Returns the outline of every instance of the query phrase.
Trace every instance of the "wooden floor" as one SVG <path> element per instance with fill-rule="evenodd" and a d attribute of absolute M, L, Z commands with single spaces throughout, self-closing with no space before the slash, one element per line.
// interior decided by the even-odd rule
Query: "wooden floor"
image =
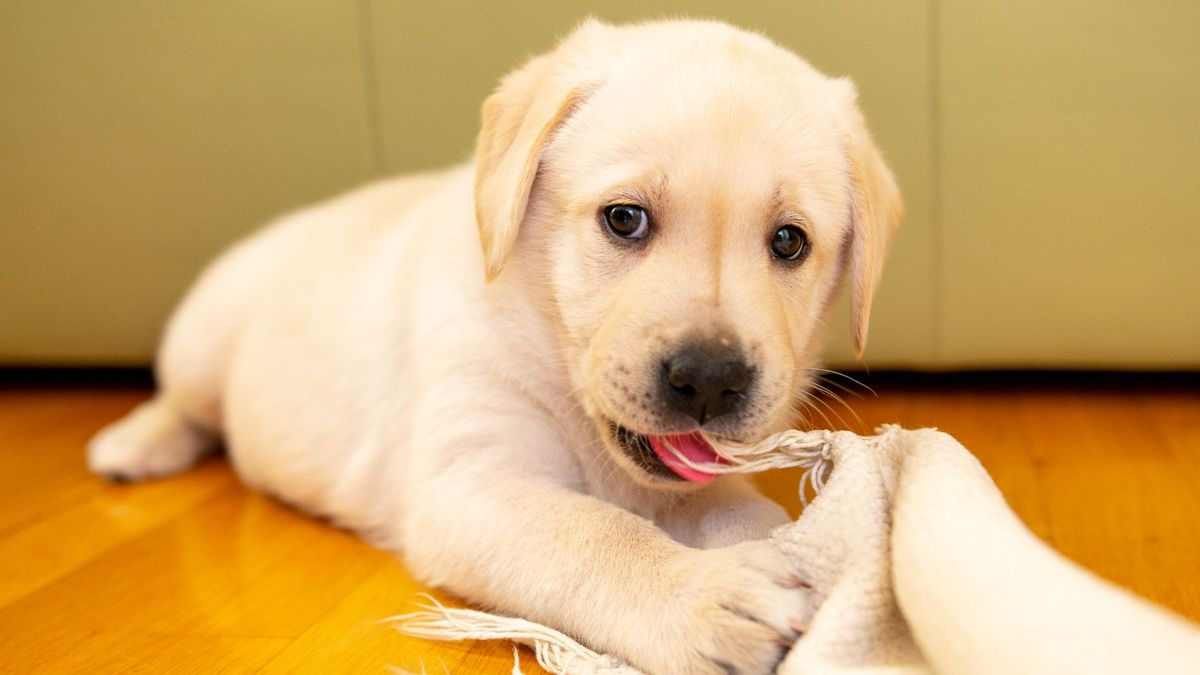
<path fill-rule="evenodd" d="M 511 673 L 512 648 L 498 644 L 432 644 L 399 636 L 377 620 L 407 610 L 425 588 L 413 581 L 399 562 L 346 534 L 241 488 L 223 460 L 216 459 L 181 477 L 139 485 L 107 485 L 86 474 L 81 449 L 90 434 L 146 397 L 146 388 L 23 385 L 0 386 L 0 673 L 384 673 L 389 665 L 416 673 Z M 937 427 L 956 435 L 977 453 L 1019 515 L 1035 533 L 1084 566 L 1192 619 L 1200 619 L 1200 390 L 1187 384 L 1148 385 L 1122 380 L 1091 387 L 1049 383 L 1042 377 L 1038 385 L 968 381 L 885 382 L 828 416 L 862 432 L 884 422 Z M 763 486 L 795 512 L 795 473 L 781 472 L 762 479 Z M 526 672 L 538 672 L 528 652 L 522 652 Z"/>

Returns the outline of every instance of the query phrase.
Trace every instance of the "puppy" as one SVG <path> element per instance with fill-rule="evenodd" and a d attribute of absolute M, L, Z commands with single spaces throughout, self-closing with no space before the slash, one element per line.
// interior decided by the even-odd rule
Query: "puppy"
<path fill-rule="evenodd" d="M 402 551 L 415 576 L 483 606 L 549 624 L 653 673 L 767 673 L 803 628 L 811 612 L 803 575 L 763 539 L 788 516 L 742 478 L 690 470 L 667 446 L 698 463 L 717 459 L 700 430 L 719 440 L 752 441 L 793 425 L 817 364 L 822 321 L 843 275 L 851 279 L 853 333 L 861 352 L 872 295 L 901 209 L 897 187 L 867 134 L 849 81 L 831 80 L 765 38 L 712 22 L 665 22 L 617 28 L 589 20 L 554 50 L 507 76 L 486 103 L 473 164 L 382 182 L 289 216 L 232 248 L 203 274 L 170 321 L 157 360 L 158 395 L 91 441 L 88 458 L 93 471 L 112 478 L 141 479 L 182 471 L 222 440 L 238 473 L 249 485 L 358 531 L 380 546 Z"/>

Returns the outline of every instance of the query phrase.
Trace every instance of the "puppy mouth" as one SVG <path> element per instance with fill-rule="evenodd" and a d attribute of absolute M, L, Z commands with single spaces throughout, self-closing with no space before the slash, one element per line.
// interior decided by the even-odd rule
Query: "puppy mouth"
<path fill-rule="evenodd" d="M 704 436 L 698 432 L 679 433 L 660 435 L 646 435 L 640 434 L 611 422 L 609 426 L 613 437 L 622 450 L 638 467 L 655 478 L 671 481 L 685 481 L 695 483 L 708 483 L 718 475 L 688 465 L 721 464 L 728 463 Z M 680 460 L 680 456 L 688 461 Z"/>

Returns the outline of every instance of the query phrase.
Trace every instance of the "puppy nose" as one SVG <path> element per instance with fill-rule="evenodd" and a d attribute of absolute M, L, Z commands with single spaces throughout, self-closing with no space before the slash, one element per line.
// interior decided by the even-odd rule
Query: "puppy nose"
<path fill-rule="evenodd" d="M 740 409 L 745 399 L 745 392 L 751 384 L 754 376 L 754 369 L 748 365 L 741 349 L 726 341 L 690 343 L 682 347 L 663 362 L 661 394 L 670 407 L 695 419 L 701 424 Z"/>

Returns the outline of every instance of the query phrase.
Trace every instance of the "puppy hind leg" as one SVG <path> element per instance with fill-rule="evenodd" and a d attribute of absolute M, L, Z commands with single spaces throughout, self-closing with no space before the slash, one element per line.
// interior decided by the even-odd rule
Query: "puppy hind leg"
<path fill-rule="evenodd" d="M 192 424 L 165 398 L 158 396 L 135 409 L 125 417 L 103 429 L 90 441 L 87 451 L 87 460 L 90 471 L 113 481 L 132 481 L 170 475 L 185 470 L 216 447 L 216 437 Z"/>
<path fill-rule="evenodd" d="M 98 433 L 88 445 L 88 467 L 97 474 L 115 480 L 137 480 L 173 474 L 185 470 L 216 447 L 223 430 L 222 400 L 230 359 L 265 270 L 269 269 L 266 231 L 229 250 L 206 269 L 170 318 L 158 353 L 155 371 L 160 387 L 157 396 Z"/>

